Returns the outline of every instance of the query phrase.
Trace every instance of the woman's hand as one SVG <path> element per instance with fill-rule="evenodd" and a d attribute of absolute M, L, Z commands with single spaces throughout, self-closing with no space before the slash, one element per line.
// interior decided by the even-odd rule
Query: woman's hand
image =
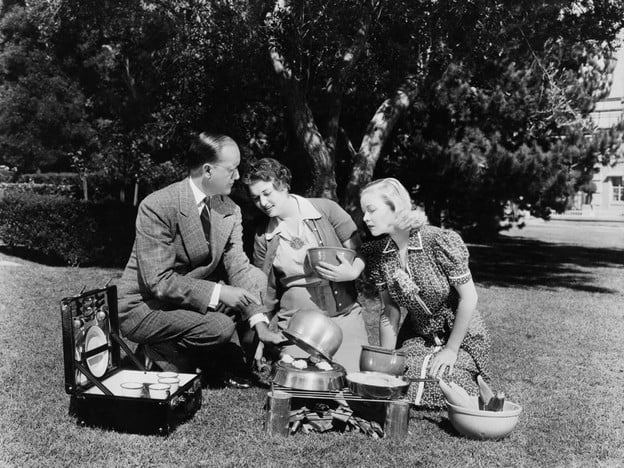
<path fill-rule="evenodd" d="M 452 376 L 454 365 L 457 359 L 457 354 L 458 353 L 449 348 L 445 347 L 435 354 L 432 359 L 430 366 L 429 374 L 430 376 L 438 379 L 443 377 L 446 371 L 448 371 L 448 376 Z"/>
<path fill-rule="evenodd" d="M 356 266 L 356 261 L 350 263 L 345 257 L 345 253 L 338 253 L 336 256 L 339 262 L 339 266 L 336 266 L 326 262 L 319 262 L 315 270 L 323 278 L 329 281 L 336 282 L 354 281 L 359 276 L 363 268 Z"/>
<path fill-rule="evenodd" d="M 397 213 L 397 217 L 395 223 L 396 227 L 403 230 L 413 229 L 417 229 L 422 227 L 427 221 L 426 213 L 422 210 L 416 209 L 418 210 L 405 211 Z"/>

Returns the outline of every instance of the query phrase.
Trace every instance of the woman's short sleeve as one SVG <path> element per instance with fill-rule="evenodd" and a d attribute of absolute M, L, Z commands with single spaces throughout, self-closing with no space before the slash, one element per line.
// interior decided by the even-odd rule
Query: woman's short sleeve
<path fill-rule="evenodd" d="M 436 259 L 448 279 L 450 284 L 455 286 L 467 283 L 471 278 L 471 273 L 469 267 L 469 253 L 467 248 L 460 236 L 453 231 L 447 230 L 441 230 L 436 237 L 434 245 L 434 251 Z"/>
<path fill-rule="evenodd" d="M 381 291 L 387 289 L 387 285 L 385 279 L 382 274 L 381 264 L 381 260 L 379 256 L 381 251 L 377 242 L 365 242 L 360 249 L 365 262 L 365 273 L 369 281 L 374 285 L 377 290 Z"/>
<path fill-rule="evenodd" d="M 357 226 L 349 214 L 339 205 L 331 200 L 327 200 L 327 204 L 328 208 L 327 212 L 328 218 L 334 229 L 340 241 L 343 243 L 351 238 L 357 231 Z"/>

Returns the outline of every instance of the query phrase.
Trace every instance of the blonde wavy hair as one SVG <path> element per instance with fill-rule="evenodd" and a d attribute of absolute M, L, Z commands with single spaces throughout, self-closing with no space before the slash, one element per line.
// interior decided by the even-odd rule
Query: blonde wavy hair
<path fill-rule="evenodd" d="M 398 213 L 404 211 L 408 211 L 412 209 L 412 201 L 408 191 L 396 178 L 383 178 L 381 179 L 375 180 L 366 185 L 360 192 L 360 199 L 367 193 L 373 193 L 378 194 L 383 201 L 390 207 L 393 212 Z"/>

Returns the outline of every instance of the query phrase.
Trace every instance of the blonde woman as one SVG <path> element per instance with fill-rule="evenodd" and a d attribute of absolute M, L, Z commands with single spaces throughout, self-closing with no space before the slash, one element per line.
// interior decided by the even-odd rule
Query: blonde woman
<path fill-rule="evenodd" d="M 477 294 L 468 265 L 468 250 L 459 235 L 454 232 L 427 225 L 414 229 L 402 227 L 398 221 L 413 206 L 409 193 L 397 179 L 387 178 L 374 181 L 361 190 L 360 201 L 365 224 L 376 239 L 363 245 L 362 250 L 370 280 L 374 282 L 383 302 L 383 309 L 380 321 L 380 345 L 387 348 L 399 348 L 408 355 L 408 377 L 422 377 L 429 376 L 454 381 L 473 394 L 477 394 L 476 376 L 481 373 L 487 380 L 489 340 L 486 328 L 476 308 Z M 414 404 L 435 407 L 444 405 L 444 398 L 436 383 L 416 383 L 410 386 L 408 396 Z M 401 306 L 408 312 L 401 324 Z"/>

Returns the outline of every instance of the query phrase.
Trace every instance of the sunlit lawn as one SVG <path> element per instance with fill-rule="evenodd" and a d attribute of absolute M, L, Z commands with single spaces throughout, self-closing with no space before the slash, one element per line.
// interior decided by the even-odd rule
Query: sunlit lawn
<path fill-rule="evenodd" d="M 600 230 L 599 242 L 594 232 L 588 241 L 587 227 L 553 225 L 543 228 L 533 226 L 520 234 L 528 238 L 504 237 L 498 243 L 487 245 L 471 244 L 472 266 L 480 297 L 479 306 L 492 330 L 494 383 L 525 408 L 519 425 L 509 438 L 498 442 L 461 439 L 450 427 L 444 412 L 413 412 L 408 439 L 402 446 L 354 433 L 299 434 L 286 439 L 270 439 L 261 431 L 265 390 L 205 390 L 202 409 L 168 438 L 115 433 L 77 426 L 67 413 L 69 398 L 64 392 L 59 299 L 78 292 L 84 286 L 97 287 L 120 275 L 120 269 L 50 267 L 0 252 L 0 464 L 12 466 L 418 466 L 621 466 L 624 455 L 624 411 L 621 401 L 624 376 L 624 231 L 616 226 Z M 367 300 L 368 321 L 374 328 L 378 312 L 376 302 Z M 566 241 L 562 244 L 540 242 L 540 236 L 551 242 Z"/>

